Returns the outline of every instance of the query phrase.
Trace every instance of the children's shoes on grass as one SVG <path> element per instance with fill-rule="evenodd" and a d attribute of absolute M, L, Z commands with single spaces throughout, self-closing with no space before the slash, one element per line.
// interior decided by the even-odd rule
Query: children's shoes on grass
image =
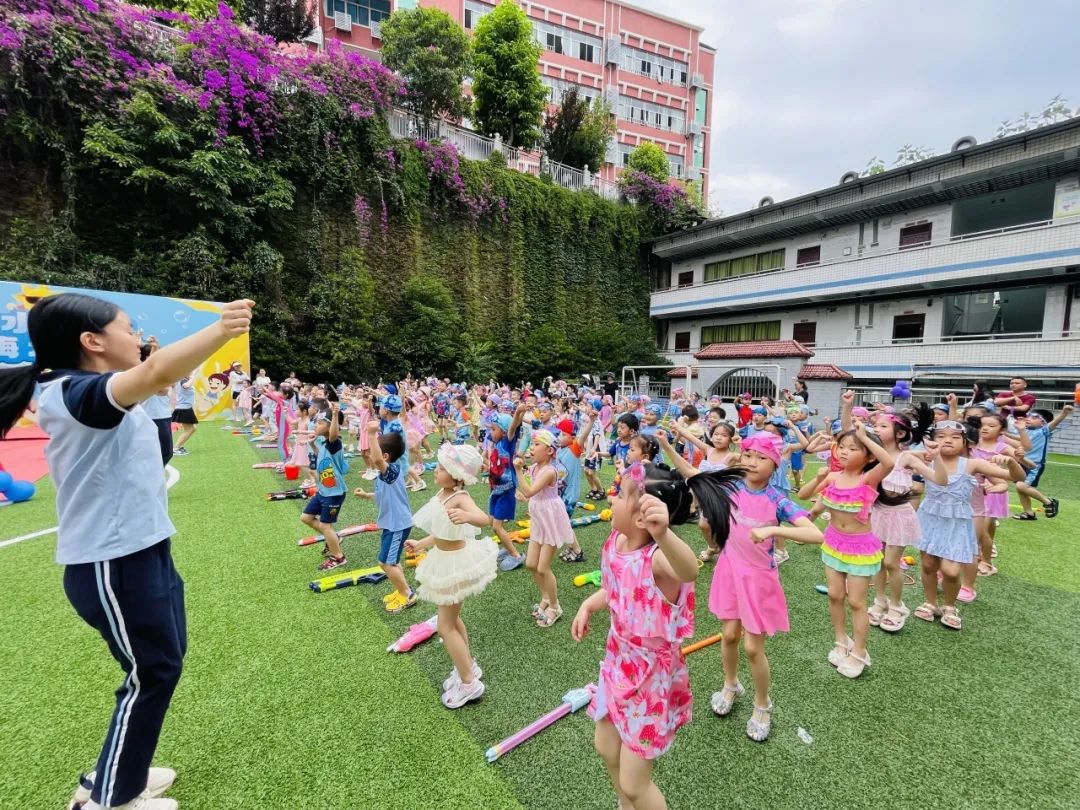
<path fill-rule="evenodd" d="M 482 696 L 486 688 L 481 680 L 477 679 L 468 684 L 461 682 L 454 685 L 442 695 L 441 701 L 446 708 L 455 709 L 462 707 L 467 703 L 478 699 Z"/>
<path fill-rule="evenodd" d="M 336 557 L 329 555 L 318 567 L 318 571 L 329 571 L 343 566 L 347 564 L 347 560 L 345 556 Z"/>
<path fill-rule="evenodd" d="M 765 741 L 769 736 L 771 729 L 771 716 L 773 709 L 773 702 L 770 700 L 767 707 L 760 707 L 755 705 L 753 713 L 747 723 L 746 730 L 747 736 L 752 740 L 759 742 Z"/>
<path fill-rule="evenodd" d="M 449 690 L 462 683 L 460 675 L 455 667 L 448 678 L 443 683 L 443 693 L 448 692 Z M 483 672 L 474 658 L 471 665 L 471 671 L 474 681 L 478 681 L 483 677 Z"/>
<path fill-rule="evenodd" d="M 710 705 L 715 714 L 722 717 L 729 715 L 732 710 L 735 700 L 745 692 L 744 688 L 738 680 L 734 686 L 730 686 L 725 684 L 722 690 L 714 693 L 711 697 Z"/>

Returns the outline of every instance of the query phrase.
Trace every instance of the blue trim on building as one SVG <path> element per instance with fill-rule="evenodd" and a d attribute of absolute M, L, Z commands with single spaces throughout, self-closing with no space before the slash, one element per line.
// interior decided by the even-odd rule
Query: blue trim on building
<path fill-rule="evenodd" d="M 965 270 L 969 270 L 1076 256 L 1080 256 L 1080 247 L 1045 252 L 960 263 L 920 269 L 893 272 L 870 277 L 876 283 L 922 275 L 940 275 Z M 868 279 L 862 278 L 817 283 L 766 291 L 714 297 L 690 302 L 662 305 L 650 308 L 650 315 L 678 308 L 694 308 L 721 303 L 752 299 L 765 299 L 797 293 L 817 291 L 855 285 Z"/>

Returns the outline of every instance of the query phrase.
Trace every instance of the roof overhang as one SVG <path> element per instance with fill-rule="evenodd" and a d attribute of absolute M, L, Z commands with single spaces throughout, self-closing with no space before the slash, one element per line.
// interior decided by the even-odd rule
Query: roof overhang
<path fill-rule="evenodd" d="M 707 222 L 694 228 L 661 237 L 650 242 L 653 255 L 668 259 L 678 259 L 725 251 L 793 237 L 827 228 L 918 209 L 937 204 L 1004 190 L 1045 180 L 1057 179 L 1080 171 L 1080 149 L 1074 146 L 1027 159 L 914 186 L 886 195 L 861 195 L 882 176 L 870 177 L 730 217 Z M 775 219 L 787 208 L 827 202 L 830 196 L 841 193 L 847 195 L 854 190 L 861 197 L 847 204 L 826 207 L 821 210 L 785 219 Z M 768 219 L 760 225 L 754 225 L 755 218 Z"/>

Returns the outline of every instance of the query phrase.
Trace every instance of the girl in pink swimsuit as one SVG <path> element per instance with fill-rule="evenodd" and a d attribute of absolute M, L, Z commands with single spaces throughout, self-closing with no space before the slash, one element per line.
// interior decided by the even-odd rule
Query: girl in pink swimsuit
<path fill-rule="evenodd" d="M 612 501 L 612 531 L 602 550 L 600 589 L 583 603 L 573 621 L 572 636 L 579 641 L 588 633 L 591 614 L 606 607 L 610 609 L 611 623 L 596 693 L 588 713 L 596 721 L 595 746 L 605 764 L 622 807 L 664 807 L 666 802 L 652 779 L 654 760 L 670 748 L 678 728 L 690 721 L 692 700 L 688 672 L 680 643 L 694 634 L 694 582 L 699 571 L 695 552 L 669 528 L 686 520 L 691 508 L 691 491 L 696 498 L 702 515 L 714 526 L 714 538 L 723 543 L 730 520 L 730 491 L 742 470 L 698 474 L 687 480 L 663 467 L 635 463 L 624 471 L 622 488 Z"/>

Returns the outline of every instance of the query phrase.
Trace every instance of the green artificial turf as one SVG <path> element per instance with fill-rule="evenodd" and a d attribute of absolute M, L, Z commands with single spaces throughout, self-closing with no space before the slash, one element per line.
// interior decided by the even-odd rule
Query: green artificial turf
<path fill-rule="evenodd" d="M 172 793 L 186 810 L 249 808 L 614 808 L 615 800 L 592 744 L 592 724 L 582 712 L 561 721 L 492 766 L 484 763 L 483 750 L 556 706 L 565 691 L 596 679 L 607 619 L 598 614 L 590 637 L 576 645 L 569 636 L 570 617 L 592 588 L 574 588 L 572 575 L 594 570 L 607 523 L 577 530 L 589 560 L 579 566 L 555 562 L 566 617 L 548 631 L 536 628 L 528 612 L 538 595 L 525 569 L 502 575 L 462 612 L 489 691 L 481 701 L 451 713 L 438 703 L 439 685 L 451 665 L 436 639 L 403 656 L 386 654 L 387 643 L 435 611 L 422 604 L 396 617 L 381 612 L 386 582 L 315 595 L 306 588 L 319 560 L 318 547 L 298 548 L 300 501 L 266 503 L 264 493 L 287 486 L 279 475 L 250 465 L 271 454 L 207 424 L 190 444 L 192 455 L 174 460 L 183 477 L 170 493 L 176 563 L 187 581 L 190 651 L 157 756 L 182 774 Z M 871 629 L 872 666 L 858 682 L 844 680 L 824 661 L 832 640 L 826 601 L 813 587 L 824 579 L 816 547 L 795 547 L 781 571 L 790 607 L 792 632 L 769 640 L 775 710 L 772 739 L 759 745 L 745 738 L 749 695 L 726 720 L 712 716 L 708 697 L 723 682 L 718 646 L 689 657 L 696 716 L 657 767 L 657 779 L 673 808 L 747 807 L 1034 808 L 1074 806 L 1079 787 L 1080 709 L 1072 688 L 1080 675 L 1080 578 L 1073 548 L 1080 511 L 1080 468 L 1058 464 L 1044 475 L 1043 489 L 1062 498 L 1062 517 L 1000 526 L 999 576 L 979 582 L 979 600 L 964 608 L 961 634 L 912 619 L 897 637 Z M 60 808 L 81 768 L 90 767 L 103 735 L 119 673 L 100 640 L 74 616 L 63 595 L 50 536 L 0 549 L 0 807 Z M 55 524 L 50 485 L 44 481 L 34 501 L 0 510 L 0 540 Z M 351 569 L 375 564 L 377 534 L 344 539 Z M 708 566 L 698 585 L 697 638 L 719 632 L 719 623 L 707 612 Z M 374 504 L 349 497 L 339 525 L 373 521 Z M 904 596 L 912 609 L 923 599 L 917 585 Z M 695 527 L 680 532 L 697 548 L 703 544 Z M 434 493 L 432 488 L 411 497 L 416 508 Z M 472 489 L 478 504 L 487 505 L 483 485 Z M 809 745 L 796 736 L 800 726 L 814 737 Z M 349 485 L 361 483 L 355 461 Z"/>

